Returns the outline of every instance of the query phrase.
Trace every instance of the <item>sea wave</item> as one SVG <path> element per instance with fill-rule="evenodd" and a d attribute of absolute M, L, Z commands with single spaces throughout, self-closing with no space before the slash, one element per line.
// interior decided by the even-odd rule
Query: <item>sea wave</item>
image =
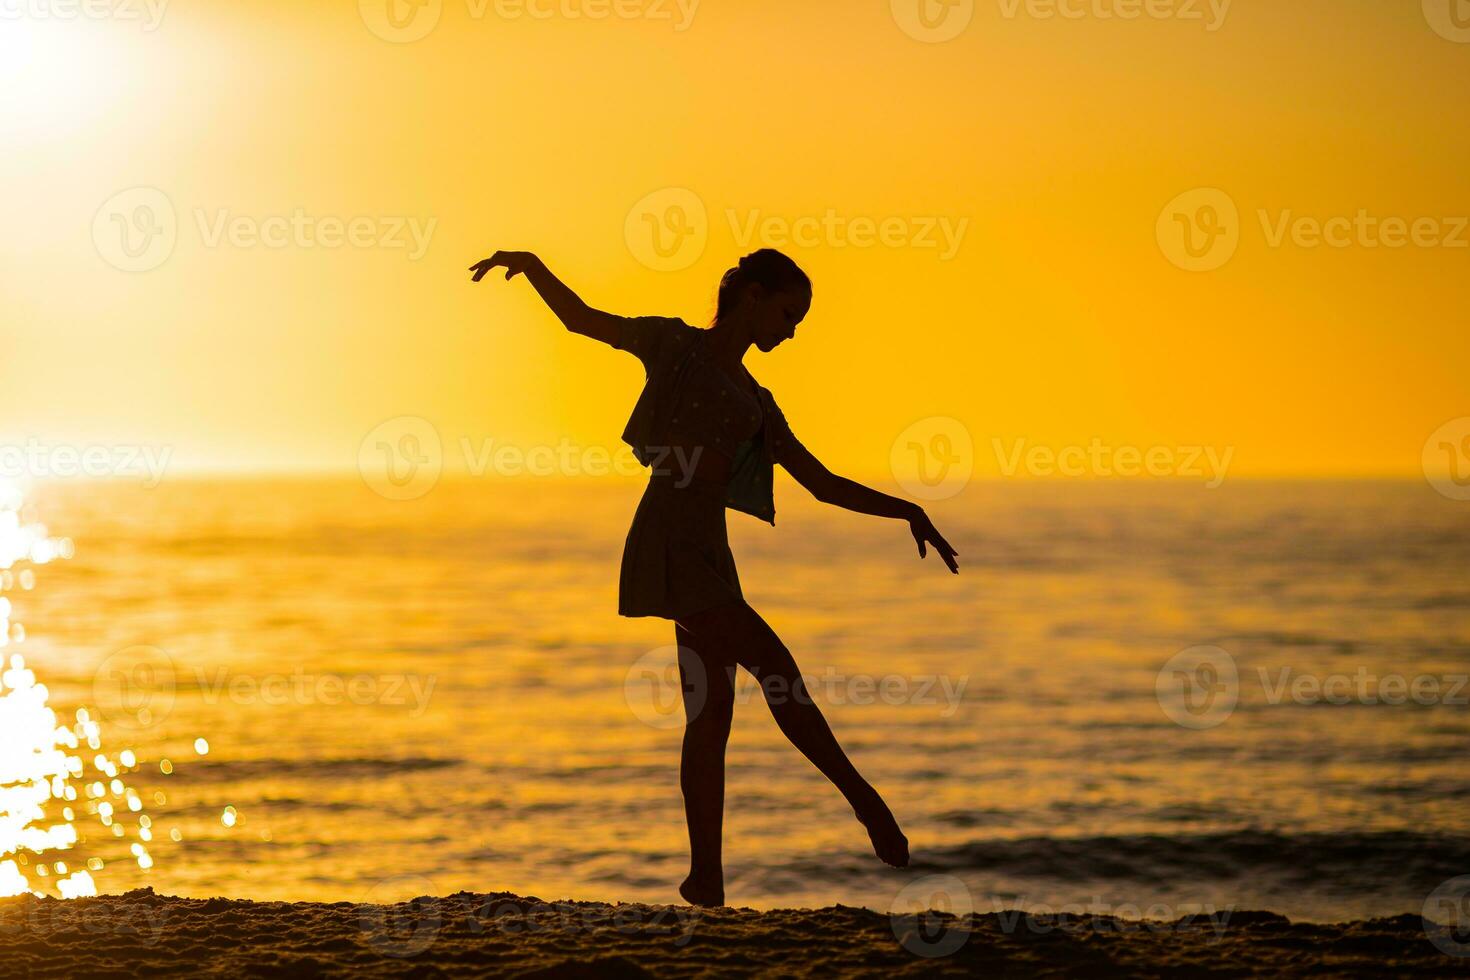
<path fill-rule="evenodd" d="M 1409 892 L 1426 894 L 1445 880 L 1470 871 L 1470 837 L 1405 831 L 1362 833 L 1296 833 L 1262 830 L 1194 834 L 1150 834 L 978 840 L 917 853 L 912 867 L 925 872 L 997 874 L 1012 878 L 1052 878 L 1073 882 L 1081 880 L 1127 880 L 1154 884 L 1203 879 L 1217 881 L 1274 879 L 1274 883 L 1318 890 L 1394 885 Z"/>

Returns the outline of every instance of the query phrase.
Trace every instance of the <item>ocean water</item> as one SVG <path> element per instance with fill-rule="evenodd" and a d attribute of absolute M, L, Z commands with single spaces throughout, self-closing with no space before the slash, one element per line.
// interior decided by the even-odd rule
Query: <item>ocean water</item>
<path fill-rule="evenodd" d="M 1418 911 L 1437 884 L 1470 871 L 1470 686 L 1470 508 L 1414 483 L 1183 484 L 1012 482 L 974 485 L 929 511 L 961 553 L 960 577 L 917 557 L 904 525 L 819 508 L 788 482 L 779 486 L 777 528 L 731 513 L 731 536 L 747 597 L 791 647 L 849 754 L 889 801 L 912 841 L 913 869 L 882 868 L 840 797 L 782 737 L 756 691 L 743 689 L 729 749 L 726 833 L 727 900 L 749 906 L 893 905 L 905 888 L 982 911 L 1079 903 L 1117 914 L 1259 907 L 1317 921 Z M 688 860 L 678 777 L 680 719 L 669 684 L 671 624 L 615 616 L 618 556 L 641 487 L 633 482 L 448 481 L 417 502 L 389 502 L 346 480 L 50 484 L 30 489 L 23 515 L 74 541 L 75 556 L 36 568 L 33 589 L 10 582 L 10 617 L 26 629 L 3 653 L 22 655 L 64 720 L 81 708 L 102 722 L 103 752 L 134 751 L 127 778 L 148 805 L 151 869 L 127 858 L 126 841 L 83 828 L 81 844 L 106 858 L 95 883 L 108 893 L 142 885 L 180 895 L 327 901 L 502 890 L 549 899 L 672 901 Z M 47 886 L 33 869 L 68 852 L 27 855 L 32 886 Z"/>

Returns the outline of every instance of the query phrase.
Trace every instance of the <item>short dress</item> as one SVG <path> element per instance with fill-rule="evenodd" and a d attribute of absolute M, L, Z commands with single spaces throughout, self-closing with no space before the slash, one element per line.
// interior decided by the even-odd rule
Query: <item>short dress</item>
<path fill-rule="evenodd" d="M 757 384 L 755 394 L 714 363 L 706 344 L 707 332 L 670 317 L 624 318 L 616 346 L 640 357 L 648 377 L 622 437 L 652 474 L 626 538 L 620 576 L 619 615 L 678 619 L 725 604 L 744 601 L 735 562 L 728 544 L 725 509 L 741 510 L 774 525 L 773 466 L 792 432 L 770 392 Z M 690 477 L 698 453 L 710 449 L 732 460 L 730 480 L 725 484 Z M 676 453 L 670 448 L 676 441 L 683 451 Z"/>

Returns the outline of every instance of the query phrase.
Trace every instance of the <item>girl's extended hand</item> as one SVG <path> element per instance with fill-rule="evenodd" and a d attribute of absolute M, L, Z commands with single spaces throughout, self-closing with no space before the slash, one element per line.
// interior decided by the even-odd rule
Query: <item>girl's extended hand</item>
<path fill-rule="evenodd" d="M 471 280 L 478 283 L 490 270 L 499 266 L 506 268 L 505 279 L 510 281 L 515 275 L 526 273 L 538 259 L 533 253 L 522 251 L 497 251 L 494 255 L 477 263 L 468 268 L 475 273 Z"/>
<path fill-rule="evenodd" d="M 957 552 L 939 533 L 923 510 L 919 509 L 916 515 L 910 521 L 910 529 L 917 544 L 921 559 L 926 556 L 927 545 L 933 545 L 935 551 L 944 561 L 952 573 L 958 574 Z"/>

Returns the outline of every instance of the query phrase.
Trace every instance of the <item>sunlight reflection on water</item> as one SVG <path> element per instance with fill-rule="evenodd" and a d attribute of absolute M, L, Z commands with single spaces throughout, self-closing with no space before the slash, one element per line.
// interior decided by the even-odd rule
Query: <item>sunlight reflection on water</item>
<path fill-rule="evenodd" d="M 122 851 L 143 870 L 151 868 L 152 822 L 139 795 L 124 778 L 143 763 L 131 749 L 123 749 L 114 757 L 102 752 L 102 728 L 85 708 L 78 708 L 71 724 L 60 724 L 49 702 L 50 692 L 16 649 L 27 637 L 9 598 L 0 594 L 0 643 L 7 668 L 0 672 L 0 897 L 30 892 L 43 896 L 48 884 L 59 897 L 68 898 L 98 894 L 92 872 L 102 872 L 112 850 Z M 50 538 L 44 525 L 21 521 L 25 494 L 13 483 L 0 482 L 0 593 L 33 590 L 36 582 L 34 567 L 73 556 L 71 540 Z"/>

